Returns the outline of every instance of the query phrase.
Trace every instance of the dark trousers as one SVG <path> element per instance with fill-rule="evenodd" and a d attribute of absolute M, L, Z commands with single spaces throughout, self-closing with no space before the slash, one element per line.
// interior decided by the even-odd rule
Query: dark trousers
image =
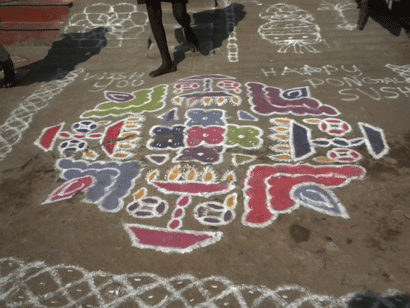
<path fill-rule="evenodd" d="M 4 83 L 10 83 L 15 81 L 15 76 L 14 65 L 10 57 L 10 55 L 4 47 L 0 44 L 0 71 L 4 69 L 4 74 L 5 78 L 4 79 Z"/>
<path fill-rule="evenodd" d="M 15 77 L 14 65 L 10 57 L 7 61 L 0 61 L 0 72 L 3 68 L 4 72 L 4 83 L 8 83 L 13 82 L 15 81 L 16 75 Z"/>

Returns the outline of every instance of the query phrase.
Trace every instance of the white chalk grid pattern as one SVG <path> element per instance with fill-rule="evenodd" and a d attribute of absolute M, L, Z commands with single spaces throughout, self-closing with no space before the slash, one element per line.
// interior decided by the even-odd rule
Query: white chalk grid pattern
<path fill-rule="evenodd" d="M 218 307 L 295 307 L 322 307 L 335 308 L 348 307 L 348 302 L 356 295 L 352 293 L 338 298 L 330 296 L 313 294 L 305 288 L 295 285 L 288 285 L 279 287 L 273 290 L 263 286 L 239 285 L 221 276 L 215 276 L 199 279 L 191 275 L 184 274 L 169 278 L 165 278 L 151 273 L 137 273 L 117 275 L 101 271 L 90 272 L 80 267 L 63 265 L 49 266 L 44 262 L 32 262 L 28 263 L 12 257 L 0 259 L 0 306 L 5 307 L 111 307 L 158 307 L 201 307 L 205 308 Z M 389 291 L 391 295 L 398 291 Z"/>
<path fill-rule="evenodd" d="M 217 0 L 218 5 L 224 7 L 227 22 L 226 27 L 226 31 L 229 36 L 227 41 L 228 41 L 227 47 L 228 53 L 228 58 L 229 62 L 239 62 L 239 47 L 237 43 L 237 36 L 235 26 L 236 22 L 236 18 L 234 10 L 236 6 L 240 3 L 249 2 L 258 2 L 258 0 Z"/>
<path fill-rule="evenodd" d="M 57 74 L 56 79 L 49 82 L 45 83 L 31 95 L 22 102 L 17 109 L 13 110 L 5 123 L 0 126 L 0 161 L 2 160 L 11 152 L 14 145 L 20 142 L 23 132 L 28 129 L 34 115 L 40 110 L 48 106 L 49 101 L 62 92 L 66 87 L 74 82 L 74 80 L 83 72 L 82 68 L 68 73 L 61 71 Z"/>
<path fill-rule="evenodd" d="M 115 5 L 111 5 L 103 3 L 97 3 L 85 8 L 83 13 L 74 14 L 70 19 L 67 26 L 64 30 L 64 32 L 78 42 L 78 48 L 88 48 L 92 46 L 102 48 L 106 37 L 108 43 L 107 48 L 113 48 L 122 47 L 122 40 L 135 40 L 139 34 L 145 31 L 145 27 L 148 23 L 148 15 L 144 12 L 138 12 L 138 6 L 128 3 L 120 3 Z M 98 28 L 105 28 L 104 31 L 89 33 Z"/>

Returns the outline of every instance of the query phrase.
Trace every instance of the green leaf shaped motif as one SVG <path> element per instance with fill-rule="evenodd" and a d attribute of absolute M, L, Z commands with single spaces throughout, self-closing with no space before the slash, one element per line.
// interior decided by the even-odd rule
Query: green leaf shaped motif
<path fill-rule="evenodd" d="M 114 117 L 122 116 L 128 114 L 134 114 L 146 112 L 152 112 L 157 111 L 161 109 L 165 106 L 165 98 L 167 93 L 168 85 L 160 85 L 150 89 L 140 90 L 132 93 L 135 97 L 135 99 L 124 103 L 110 101 L 102 103 L 97 105 L 93 110 L 84 112 L 80 117 L 84 119 L 85 118 L 102 118 L 110 116 L 116 116 Z"/>

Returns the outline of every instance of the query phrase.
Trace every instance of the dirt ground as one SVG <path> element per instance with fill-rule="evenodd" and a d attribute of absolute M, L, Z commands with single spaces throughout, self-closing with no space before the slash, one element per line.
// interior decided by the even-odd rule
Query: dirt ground
<path fill-rule="evenodd" d="M 187 5 L 204 53 L 189 54 L 178 41 L 178 30 L 167 5 L 163 9 L 168 41 L 178 65 L 178 72 L 149 79 L 148 72 L 161 62 L 156 45 L 146 46 L 150 35 L 144 7 L 107 0 L 103 6 L 97 2 L 75 3 L 61 33 L 76 32 L 82 18 L 97 28 L 96 15 L 126 19 L 131 30 L 142 29 L 134 38 L 113 27 L 105 34 L 108 45 L 94 46 L 52 44 L 43 63 L 16 88 L 1 90 L 0 171 L 0 307 L 372 307 L 408 307 L 410 289 L 410 207 L 410 109 L 410 41 L 403 30 L 390 29 L 376 18 L 370 18 L 363 31 L 354 29 L 358 14 L 354 1 L 285 1 L 278 3 L 263 1 L 223 1 L 215 8 L 192 1 Z M 9 47 L 12 56 L 39 57 L 36 47 Z M 97 33 L 92 37 L 72 38 L 68 42 L 93 44 L 102 39 Z M 53 76 L 59 63 L 65 63 L 57 78 L 46 79 L 42 74 Z M 23 62 L 16 69 L 23 70 L 31 65 Z"/>

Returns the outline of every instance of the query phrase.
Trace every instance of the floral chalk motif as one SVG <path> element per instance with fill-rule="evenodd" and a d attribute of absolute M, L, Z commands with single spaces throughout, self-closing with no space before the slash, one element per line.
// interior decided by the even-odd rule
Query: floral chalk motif
<path fill-rule="evenodd" d="M 198 127 L 193 127 L 187 131 L 187 145 L 190 147 L 195 147 L 203 143 L 210 145 L 214 145 L 224 142 L 224 137 L 225 129 L 220 127 L 210 127 L 206 128 Z"/>
<path fill-rule="evenodd" d="M 148 141 L 147 147 L 153 149 L 157 150 L 174 149 L 184 147 L 184 134 L 185 126 L 178 125 L 171 128 L 160 126 L 156 126 L 151 129 L 151 135 L 154 137 Z"/>
<path fill-rule="evenodd" d="M 263 143 L 261 136 L 263 135 L 263 131 L 259 128 L 254 126 L 246 126 L 228 125 L 227 139 L 226 146 L 231 147 L 238 146 L 242 148 L 249 149 L 257 149 L 261 147 Z"/>
<path fill-rule="evenodd" d="M 201 126 L 205 127 L 210 126 L 226 126 L 225 117 L 225 111 L 218 109 L 214 110 L 194 109 L 186 112 L 186 118 L 189 119 L 186 124 L 188 126 Z"/>

